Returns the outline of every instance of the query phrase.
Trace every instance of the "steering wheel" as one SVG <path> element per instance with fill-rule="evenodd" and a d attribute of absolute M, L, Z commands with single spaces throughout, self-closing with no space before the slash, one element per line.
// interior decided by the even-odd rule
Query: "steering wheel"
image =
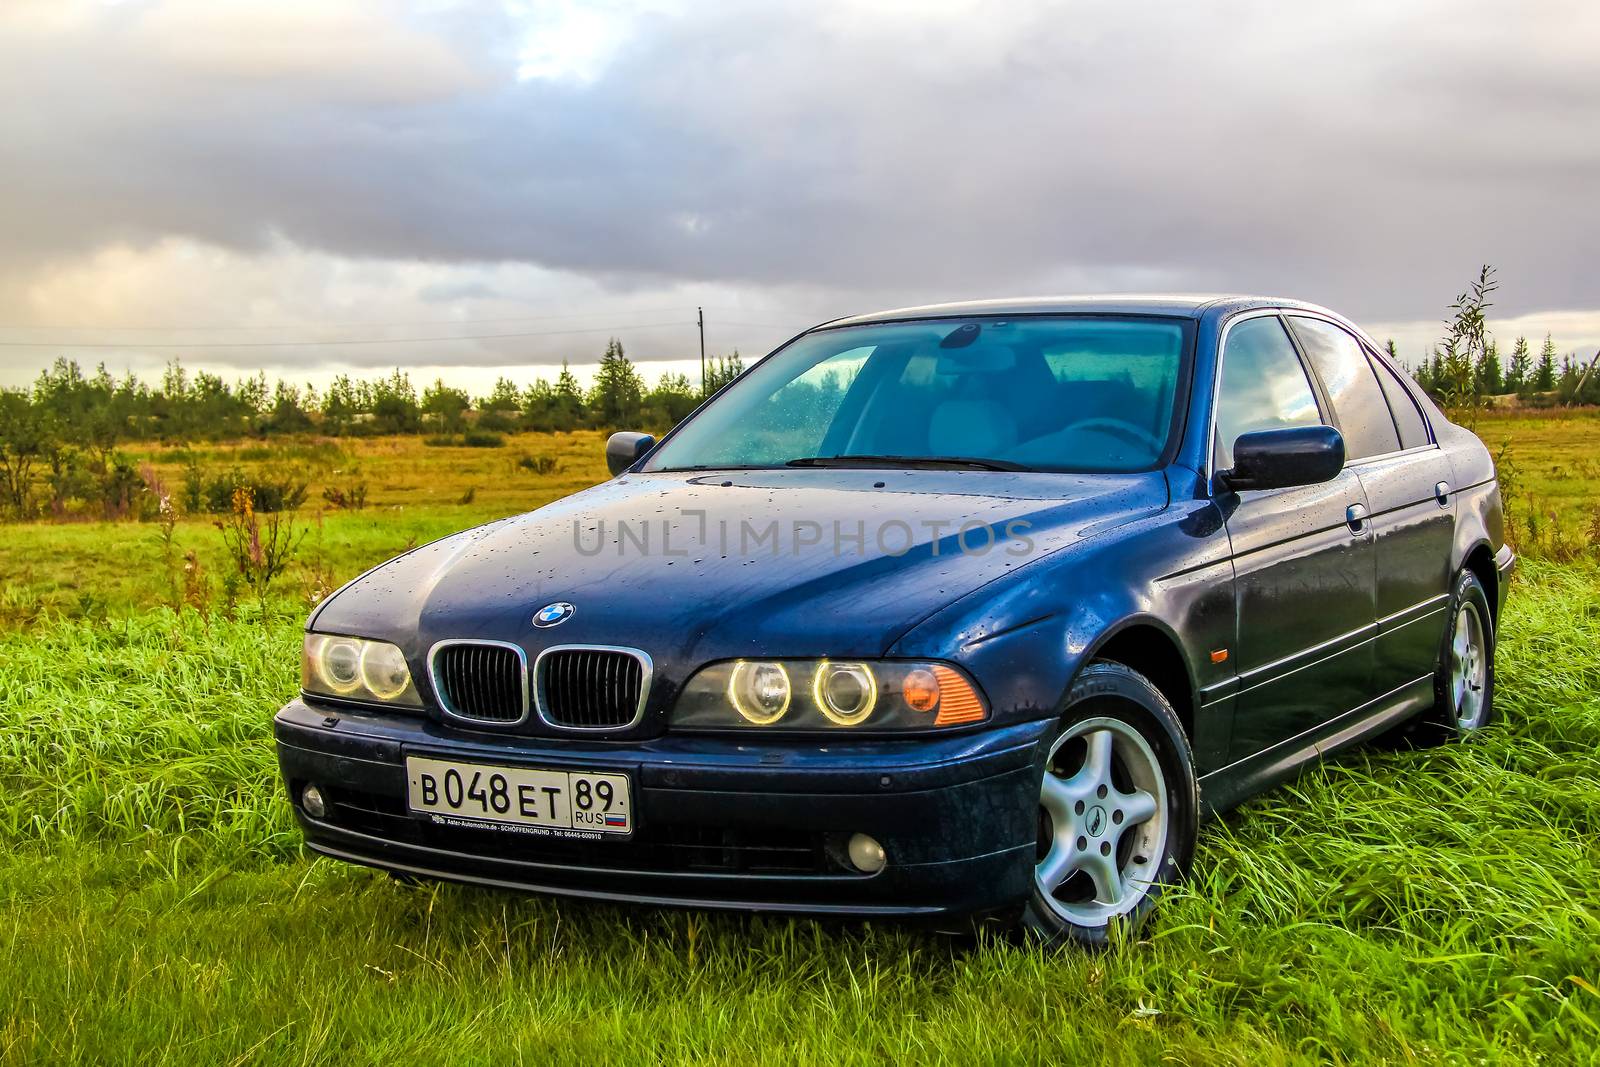
<path fill-rule="evenodd" d="M 1071 428 L 1075 430 L 1099 430 L 1131 440 L 1136 443 L 1147 447 L 1152 454 L 1160 453 L 1164 443 L 1149 431 L 1140 426 L 1129 421 L 1113 417 L 1101 416 L 1091 418 L 1075 424 Z"/>

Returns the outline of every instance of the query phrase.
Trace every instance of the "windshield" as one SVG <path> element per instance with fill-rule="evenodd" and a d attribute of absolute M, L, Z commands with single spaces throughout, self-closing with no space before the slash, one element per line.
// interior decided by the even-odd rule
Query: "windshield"
<path fill-rule="evenodd" d="M 803 336 L 749 371 L 661 445 L 646 470 L 813 466 L 898 466 L 941 465 L 1084 472 L 1118 472 L 1151 469 L 1160 463 L 1174 430 L 1176 400 L 1190 322 L 1172 318 L 1071 315 L 925 320 L 821 330 Z"/>

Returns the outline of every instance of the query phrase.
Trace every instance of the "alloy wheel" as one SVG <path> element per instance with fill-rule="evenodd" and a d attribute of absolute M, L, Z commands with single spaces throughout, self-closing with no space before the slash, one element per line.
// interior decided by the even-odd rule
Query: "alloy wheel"
<path fill-rule="evenodd" d="M 1166 852 L 1168 831 L 1168 799 L 1165 778 L 1153 748 L 1133 726 L 1116 718 L 1091 718 L 1070 726 L 1053 745 L 1041 784 L 1039 857 L 1034 877 L 1043 898 L 1059 916 L 1079 926 L 1100 926 L 1136 908 L 1154 882 Z"/>
<path fill-rule="evenodd" d="M 1451 645 L 1451 700 L 1457 726 L 1462 733 L 1473 731 L 1483 725 L 1488 665 L 1486 634 L 1483 618 L 1476 604 L 1463 600 L 1457 615 Z"/>

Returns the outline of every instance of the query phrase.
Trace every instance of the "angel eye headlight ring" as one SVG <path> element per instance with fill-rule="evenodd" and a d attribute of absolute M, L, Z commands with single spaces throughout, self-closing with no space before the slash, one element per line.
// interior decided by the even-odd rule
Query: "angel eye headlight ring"
<path fill-rule="evenodd" d="M 360 679 L 370 693 L 381 700 L 393 700 L 405 692 L 410 685 L 409 669 L 403 656 L 395 646 L 376 642 L 368 642 L 363 647 L 360 658 Z"/>
<path fill-rule="evenodd" d="M 363 658 L 361 646 L 355 641 L 342 638 L 327 638 L 321 644 L 316 654 L 315 665 L 318 676 L 333 694 L 346 695 L 356 692 L 362 685 L 361 662 Z"/>
<path fill-rule="evenodd" d="M 770 725 L 781 720 L 789 708 L 792 696 L 792 688 L 788 673 L 783 664 L 769 661 L 741 661 L 735 664 L 729 678 L 727 694 L 729 701 L 742 718 L 756 726 Z"/>
<path fill-rule="evenodd" d="M 878 694 L 877 680 L 870 666 L 862 662 L 834 662 L 824 661 L 818 665 L 813 681 L 812 694 L 817 707 L 829 721 L 841 726 L 856 726 L 866 721 L 876 707 Z"/>

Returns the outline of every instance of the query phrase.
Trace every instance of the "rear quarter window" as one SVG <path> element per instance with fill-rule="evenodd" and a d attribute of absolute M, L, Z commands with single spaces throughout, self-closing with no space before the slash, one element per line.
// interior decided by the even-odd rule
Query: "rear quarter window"
<path fill-rule="evenodd" d="M 1399 435 L 1401 447 L 1406 449 L 1428 445 L 1431 440 L 1426 423 L 1414 399 L 1393 370 L 1376 357 L 1369 355 L 1378 377 L 1383 392 L 1389 404 Z"/>

